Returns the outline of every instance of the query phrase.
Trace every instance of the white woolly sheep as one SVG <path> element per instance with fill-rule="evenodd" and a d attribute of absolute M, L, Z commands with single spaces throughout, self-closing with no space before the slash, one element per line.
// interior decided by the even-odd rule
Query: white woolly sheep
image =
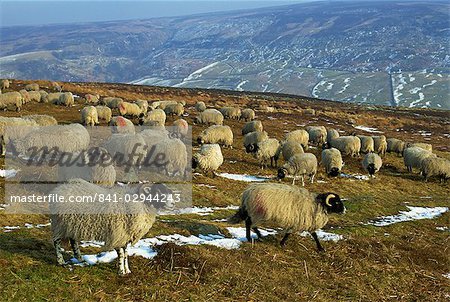
<path fill-rule="evenodd" d="M 105 106 L 97 106 L 95 107 L 97 111 L 98 119 L 104 120 L 107 122 L 105 123 L 110 123 L 112 116 L 112 111 L 109 107 Z"/>
<path fill-rule="evenodd" d="M 337 149 L 344 155 L 355 157 L 355 156 L 359 156 L 361 147 L 361 142 L 359 138 L 355 136 L 341 136 L 331 140 L 330 147 L 336 148 Z"/>
<path fill-rule="evenodd" d="M 112 117 L 110 122 L 109 125 L 112 126 L 112 132 L 115 133 L 136 133 L 134 124 L 129 120 L 121 116 L 114 116 L 116 117 Z"/>
<path fill-rule="evenodd" d="M 309 126 L 305 128 L 309 135 L 309 141 L 313 144 L 319 145 L 323 145 L 326 141 L 327 135 L 327 131 L 325 127 L 323 126 Z"/>
<path fill-rule="evenodd" d="M 245 220 L 246 230 L 246 238 L 251 243 L 251 229 L 256 233 L 259 239 L 262 238 L 257 226 L 262 223 L 272 223 L 284 229 L 284 235 L 280 243 L 284 247 L 289 236 L 293 232 L 299 232 L 306 231 L 310 232 L 317 245 L 319 252 L 324 250 L 319 241 L 316 232 L 319 229 L 323 228 L 328 222 L 328 213 L 345 213 L 345 208 L 343 203 L 338 194 L 332 193 L 325 193 L 319 194 L 311 193 L 305 189 L 283 184 L 269 183 L 260 183 L 251 185 L 242 193 L 241 204 L 236 214 L 228 219 L 229 223 L 236 224 Z"/>
<path fill-rule="evenodd" d="M 371 152 L 364 156 L 362 163 L 363 168 L 369 173 L 370 177 L 374 177 L 374 174 L 378 172 L 380 169 L 382 165 L 382 161 L 381 157 L 378 154 Z"/>
<path fill-rule="evenodd" d="M 68 203 L 53 204 L 51 208 L 51 222 L 52 236 L 56 252 L 57 262 L 60 266 L 65 264 L 61 246 L 61 240 L 69 239 L 76 259 L 81 262 L 82 258 L 79 248 L 79 242 L 83 240 L 88 241 L 101 241 L 105 243 L 103 250 L 116 249 L 118 256 L 119 275 L 131 273 L 128 264 L 128 256 L 126 248 L 129 243 L 133 245 L 147 233 L 155 221 L 156 215 L 156 207 L 166 206 L 164 203 L 158 203 L 140 202 L 136 203 L 118 202 L 95 202 L 88 205 L 89 214 L 84 213 L 86 206 L 76 203 L 66 204 Z M 85 198 L 85 196 L 118 196 L 119 200 L 127 200 L 126 196 L 147 196 L 144 200 L 158 195 L 171 193 L 170 189 L 161 184 L 152 185 L 146 184 L 131 187 L 125 186 L 112 189 L 100 187 L 80 179 L 76 179 L 52 189 L 51 193 L 60 196 L 65 196 L 67 200 L 71 198 Z"/>
<path fill-rule="evenodd" d="M 420 169 L 422 165 L 422 161 L 426 158 L 431 157 L 436 157 L 436 155 L 431 152 L 426 150 L 419 147 L 409 147 L 404 150 L 403 155 L 404 159 L 404 163 L 407 168 L 408 172 L 412 172 L 412 169 L 415 168 Z"/>
<path fill-rule="evenodd" d="M 251 121 L 255 119 L 255 111 L 252 109 L 248 108 L 241 110 L 241 119 L 248 122 L 249 121 Z"/>
<path fill-rule="evenodd" d="M 385 136 L 383 135 L 379 136 L 372 136 L 374 143 L 374 152 L 378 153 L 379 155 L 384 156 L 387 150 L 387 141 Z"/>
<path fill-rule="evenodd" d="M 198 101 L 197 103 L 196 101 L 195 108 L 197 112 L 201 112 L 205 111 L 207 107 L 206 106 L 204 102 L 202 101 Z"/>
<path fill-rule="evenodd" d="M 179 116 L 183 115 L 184 111 L 184 107 L 181 103 L 178 103 L 174 104 L 169 104 L 165 106 L 164 111 L 167 114 L 165 115 L 174 116 Z"/>
<path fill-rule="evenodd" d="M 392 153 L 397 153 L 398 157 L 402 155 L 405 148 L 405 142 L 401 140 L 394 138 L 388 138 L 387 141 L 387 152 Z"/>
<path fill-rule="evenodd" d="M 423 176 L 426 182 L 431 177 L 438 176 L 441 182 L 446 182 L 450 177 L 450 160 L 444 158 L 436 157 L 429 157 L 422 160 L 420 171 Z"/>
<path fill-rule="evenodd" d="M 66 92 L 61 94 L 56 104 L 61 105 L 63 105 L 69 107 L 74 105 L 74 98 L 72 93 L 70 92 Z"/>
<path fill-rule="evenodd" d="M 202 124 L 211 125 L 209 124 L 216 125 L 222 125 L 223 123 L 224 118 L 221 112 L 215 109 L 206 109 L 205 111 L 201 112 L 200 111 L 198 115 L 195 119 L 196 124 Z"/>
<path fill-rule="evenodd" d="M 85 97 L 87 103 L 91 104 L 96 105 L 98 104 L 100 100 L 100 96 L 98 94 L 96 95 L 90 94 L 86 94 Z"/>
<path fill-rule="evenodd" d="M 256 144 L 253 153 L 255 158 L 259 160 L 262 168 L 267 167 L 267 162 L 270 160 L 271 167 L 277 167 L 277 163 L 281 149 L 280 148 L 280 144 L 278 140 L 274 138 L 270 138 Z"/>
<path fill-rule="evenodd" d="M 298 143 L 302 146 L 304 150 L 307 150 L 308 148 L 309 134 L 307 131 L 303 130 L 299 129 L 301 130 L 290 131 L 292 132 L 287 133 L 285 137 L 285 141 L 289 141 L 292 140 Z"/>
<path fill-rule="evenodd" d="M 40 101 L 42 103 L 47 103 L 48 101 L 48 95 L 49 95 L 46 91 L 42 90 L 39 91 L 39 92 L 41 96 Z"/>
<path fill-rule="evenodd" d="M 328 145 L 330 145 L 332 139 L 336 138 L 340 136 L 339 132 L 335 129 L 332 128 L 328 128 L 327 131 L 327 138 L 326 140 Z"/>
<path fill-rule="evenodd" d="M 245 148 L 247 153 L 251 153 L 254 152 L 254 148 L 256 144 L 263 141 L 268 139 L 268 135 L 266 131 L 255 131 L 253 132 L 247 133 L 244 137 L 243 143 L 244 147 Z"/>
<path fill-rule="evenodd" d="M 154 154 L 164 154 L 165 158 L 164 157 L 165 165 L 161 168 L 167 176 L 181 175 L 181 176 L 185 175 L 188 162 L 188 157 L 186 145 L 179 139 L 169 139 L 171 138 L 158 141 L 154 145 Z"/>
<path fill-rule="evenodd" d="M 105 105 L 110 108 L 113 109 L 118 109 L 120 104 L 124 102 L 122 98 L 114 97 L 104 97 L 100 102 L 101 105 Z"/>
<path fill-rule="evenodd" d="M 243 136 L 251 132 L 258 131 L 263 131 L 263 126 L 261 121 L 257 120 L 252 120 L 254 121 L 250 121 L 245 124 L 244 125 L 241 132 Z"/>
<path fill-rule="evenodd" d="M 57 125 L 58 123 L 56 119 L 52 116 L 48 115 L 28 115 L 21 118 L 25 119 L 32 120 L 36 122 L 38 126 L 48 126 Z"/>
<path fill-rule="evenodd" d="M 148 110 L 149 106 L 148 101 L 144 100 L 136 100 L 135 103 L 141 110 L 143 114 L 146 114 Z"/>
<path fill-rule="evenodd" d="M 405 148 L 414 147 L 419 147 L 430 152 L 432 152 L 432 145 L 428 143 L 407 143 L 405 146 Z"/>
<path fill-rule="evenodd" d="M 16 139 L 20 139 L 33 130 L 38 126 L 34 120 L 21 118 L 11 117 L 4 117 L 0 116 L 0 142 L 1 154 L 3 157 L 6 153 L 6 147 L 10 142 L 14 142 Z"/>
<path fill-rule="evenodd" d="M 324 149 L 321 154 L 321 164 L 325 166 L 325 171 L 329 176 L 334 177 L 338 176 L 340 173 L 344 163 L 343 162 L 341 153 L 338 149 L 334 148 L 329 148 L 331 149 Z"/>
<path fill-rule="evenodd" d="M 28 93 L 30 101 L 37 102 L 41 102 L 42 94 L 38 91 L 29 91 Z"/>
<path fill-rule="evenodd" d="M 30 91 L 39 91 L 40 87 L 39 88 L 39 84 L 35 83 L 30 83 L 32 84 L 28 84 L 25 86 L 25 90 Z"/>
<path fill-rule="evenodd" d="M 138 117 L 142 115 L 140 114 L 143 114 L 142 110 L 137 104 L 126 102 L 121 102 L 118 106 L 119 111 L 120 115 L 125 116 L 129 116 L 134 117 L 132 116 Z"/>
<path fill-rule="evenodd" d="M 22 103 L 25 104 L 31 101 L 30 95 L 28 91 L 24 89 L 20 89 L 22 90 L 19 90 L 19 92 L 22 96 Z"/>
<path fill-rule="evenodd" d="M 240 108 L 236 107 L 224 107 L 218 110 L 221 112 L 225 119 L 234 119 L 239 120 L 241 116 L 241 112 Z"/>
<path fill-rule="evenodd" d="M 283 142 L 281 148 L 281 152 L 285 161 L 288 161 L 293 155 L 298 154 L 304 153 L 304 150 L 301 144 L 294 140 L 290 140 Z"/>
<path fill-rule="evenodd" d="M 229 126 L 217 125 L 212 125 L 200 133 L 197 139 L 198 144 L 217 144 L 232 148 L 233 140 L 233 132 Z"/>
<path fill-rule="evenodd" d="M 10 81 L 7 79 L 2 79 L 0 82 L 1 88 L 2 90 L 9 89 L 10 85 Z"/>
<path fill-rule="evenodd" d="M 98 117 L 98 115 L 96 107 L 92 106 L 85 106 L 81 111 L 81 122 L 83 125 L 90 126 L 94 126 L 99 124 Z"/>
<path fill-rule="evenodd" d="M 8 92 L 6 93 L 0 94 L 0 109 L 4 109 L 13 108 L 17 111 L 20 111 L 23 103 L 23 99 L 22 95 L 18 92 Z"/>
<path fill-rule="evenodd" d="M 203 171 L 207 177 L 208 172 L 212 172 L 213 177 L 215 177 L 215 172 L 223 163 L 224 159 L 221 150 L 220 146 L 217 144 L 203 144 L 199 152 L 193 155 L 192 160 L 192 169 L 196 169 L 197 167 Z"/>
<path fill-rule="evenodd" d="M 153 110 L 148 112 L 145 116 L 140 118 L 139 123 L 140 125 L 149 126 L 164 126 L 166 121 L 166 113 L 161 109 L 155 109 Z"/>
<path fill-rule="evenodd" d="M 181 137 L 185 137 L 188 133 L 189 127 L 189 125 L 187 121 L 183 119 L 178 119 L 174 121 L 172 125 L 173 125 L 173 132 L 177 134 Z"/>
<path fill-rule="evenodd" d="M 374 151 L 374 141 L 372 137 L 370 136 L 358 135 L 356 136 L 360 139 L 361 145 L 360 152 L 365 153 L 375 152 Z"/>
<path fill-rule="evenodd" d="M 301 154 L 297 153 L 290 158 L 283 166 L 283 167 L 278 170 L 277 178 L 280 180 L 286 177 L 287 174 L 292 175 L 293 179 L 292 185 L 294 185 L 296 180 L 297 176 L 300 176 L 302 181 L 302 186 L 304 186 L 304 177 L 308 176 L 312 184 L 317 171 L 317 159 L 315 155 L 311 153 L 303 153 Z"/>
<path fill-rule="evenodd" d="M 128 168 L 136 168 L 141 162 L 144 158 L 147 153 L 147 147 L 144 139 L 142 135 L 138 134 L 130 133 L 117 133 L 110 136 L 109 139 L 101 146 L 109 153 L 113 159 L 113 163 L 118 167 L 126 163 Z"/>
<path fill-rule="evenodd" d="M 59 99 L 62 94 L 63 93 L 58 92 L 56 93 L 48 93 L 46 98 L 47 102 L 54 104 L 58 104 L 56 103 L 59 102 Z"/>

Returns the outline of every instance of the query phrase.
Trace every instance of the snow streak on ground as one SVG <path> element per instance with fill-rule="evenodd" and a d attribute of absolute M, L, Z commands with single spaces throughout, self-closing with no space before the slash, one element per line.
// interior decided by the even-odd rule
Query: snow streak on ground
<path fill-rule="evenodd" d="M 4 170 L 0 169 L 0 177 L 6 178 L 10 178 L 15 176 L 16 175 L 18 171 L 16 170 Z"/>
<path fill-rule="evenodd" d="M 361 130 L 366 132 L 377 133 L 382 133 L 384 132 L 380 131 L 376 128 L 369 127 L 360 125 L 356 126 L 353 127 L 356 129 Z"/>
<path fill-rule="evenodd" d="M 271 178 L 268 177 L 256 176 L 244 174 L 238 174 L 222 173 L 218 173 L 218 176 L 229 179 L 246 182 L 261 182 L 270 180 Z"/>
<path fill-rule="evenodd" d="M 406 206 L 410 211 L 400 211 L 400 214 L 388 216 L 380 217 L 368 223 L 377 226 L 386 226 L 397 223 L 408 221 L 426 219 L 432 219 L 437 217 L 448 211 L 448 207 L 422 207 Z"/>

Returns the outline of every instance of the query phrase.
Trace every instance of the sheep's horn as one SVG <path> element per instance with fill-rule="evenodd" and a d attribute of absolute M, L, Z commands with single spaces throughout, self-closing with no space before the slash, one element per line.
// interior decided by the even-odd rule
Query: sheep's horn
<path fill-rule="evenodd" d="M 326 205 L 331 207 L 331 204 L 329 202 L 330 199 L 335 197 L 335 196 L 334 194 L 330 194 L 326 197 L 325 202 Z"/>

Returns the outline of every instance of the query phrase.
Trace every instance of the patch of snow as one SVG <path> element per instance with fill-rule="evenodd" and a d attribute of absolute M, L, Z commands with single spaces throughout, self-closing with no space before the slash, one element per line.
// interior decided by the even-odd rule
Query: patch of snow
<path fill-rule="evenodd" d="M 410 211 L 400 211 L 400 214 L 388 216 L 380 217 L 373 221 L 368 223 L 377 226 L 385 226 L 401 222 L 416 220 L 427 219 L 432 219 L 437 217 L 448 211 L 448 207 L 420 207 L 406 206 Z"/>
<path fill-rule="evenodd" d="M 332 241 L 336 242 L 343 239 L 345 238 L 341 235 L 327 232 L 321 230 L 317 230 L 316 233 L 319 239 L 325 241 Z M 309 232 L 303 232 L 299 234 L 304 237 L 309 236 L 311 236 Z"/>
<path fill-rule="evenodd" d="M 222 207 L 190 207 L 178 209 L 176 209 L 168 211 L 159 211 L 158 214 L 161 215 L 175 215 L 192 214 L 196 214 L 201 216 L 205 216 L 210 215 L 214 213 L 214 211 L 231 210 L 236 210 L 240 207 L 233 205 L 228 205 L 230 206 Z"/>
<path fill-rule="evenodd" d="M 369 127 L 360 125 L 356 126 L 353 127 L 356 129 L 357 129 L 368 132 L 375 133 L 382 133 L 384 132 L 380 131 L 376 128 Z"/>
<path fill-rule="evenodd" d="M 229 232 L 232 237 L 237 239 L 242 242 L 247 241 L 246 236 L 246 229 L 243 227 L 227 227 L 228 232 Z M 273 235 L 277 234 L 277 231 L 272 229 L 263 229 L 259 228 L 260 231 L 262 236 L 264 237 L 269 235 Z M 257 234 L 252 231 L 251 233 L 251 237 L 255 239 L 257 238 Z"/>
<path fill-rule="evenodd" d="M 449 227 L 443 226 L 445 227 L 436 227 L 436 229 L 441 231 L 445 231 L 449 230 Z"/>
<path fill-rule="evenodd" d="M 256 176 L 244 174 L 240 174 L 222 173 L 218 173 L 218 176 L 225 178 L 234 180 L 238 181 L 249 182 L 261 182 L 270 180 L 272 178 Z"/>
<path fill-rule="evenodd" d="M 442 276 L 448 279 L 450 279 L 450 273 L 446 273 L 448 274 L 443 274 Z"/>
<path fill-rule="evenodd" d="M 249 80 L 245 80 L 241 82 L 237 85 L 236 90 L 239 91 L 243 91 L 243 90 L 242 86 L 246 84 L 248 81 Z"/>
<path fill-rule="evenodd" d="M 15 176 L 16 175 L 18 171 L 16 170 L 10 169 L 12 170 L 4 170 L 0 169 L 0 177 L 6 178 L 10 178 Z"/>
<path fill-rule="evenodd" d="M 423 88 L 434 85 L 434 84 L 438 82 L 436 80 L 432 80 L 430 83 L 426 84 L 425 84 L 421 87 Z"/>
<path fill-rule="evenodd" d="M 346 178 L 352 178 L 360 180 L 369 180 L 369 176 L 365 175 L 357 174 L 351 174 L 341 173 L 340 176 Z"/>

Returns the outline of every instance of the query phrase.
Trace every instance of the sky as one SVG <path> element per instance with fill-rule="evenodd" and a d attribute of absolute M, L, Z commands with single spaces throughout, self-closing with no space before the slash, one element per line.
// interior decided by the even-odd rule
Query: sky
<path fill-rule="evenodd" d="M 121 20 L 154 18 L 157 17 L 178 16 L 212 12 L 255 8 L 291 4 L 311 1 L 305 0 L 248 0 L 244 1 L 236 0 L 210 0 L 184 1 L 178 0 L 155 1 L 151 0 L 117 1 L 107 1 L 103 0 L 89 1 L 69 1 L 65 0 L 53 1 L 40 1 L 36 0 L 26 1 L 10 1 L 0 0 L 0 26 L 33 25 L 61 23 L 87 22 Z"/>

